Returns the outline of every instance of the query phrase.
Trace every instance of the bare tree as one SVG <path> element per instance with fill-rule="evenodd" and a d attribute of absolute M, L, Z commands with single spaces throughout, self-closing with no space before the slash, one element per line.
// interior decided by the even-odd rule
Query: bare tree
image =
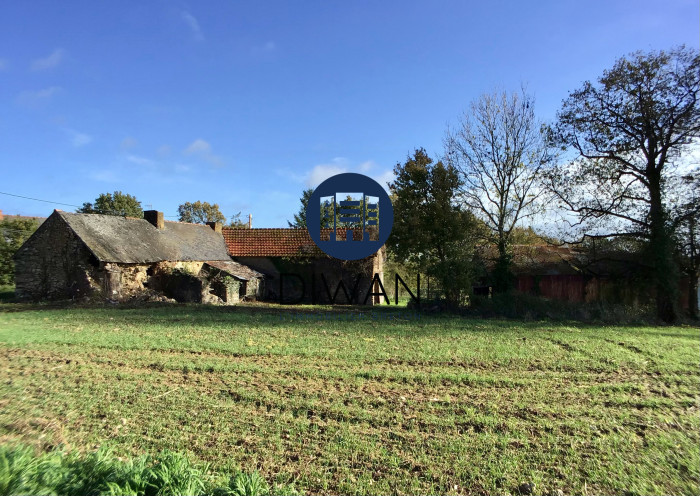
<path fill-rule="evenodd" d="M 510 272 L 510 248 L 511 234 L 519 222 L 535 213 L 538 200 L 545 191 L 540 186 L 540 172 L 551 164 L 555 157 L 554 151 L 545 138 L 543 127 L 534 115 L 534 98 L 523 89 L 519 92 L 485 94 L 471 104 L 469 110 L 464 113 L 456 129 L 448 129 L 445 144 L 447 161 L 459 170 L 463 181 L 462 196 L 464 203 L 482 218 L 490 229 L 489 240 L 498 247 L 498 258 L 494 272 L 495 286 L 498 291 L 508 290 L 512 283 Z"/>
<path fill-rule="evenodd" d="M 697 102 L 700 86 L 700 57 L 697 51 L 681 47 L 667 52 L 636 53 L 617 61 L 611 70 L 604 72 L 597 85 L 586 81 L 582 88 L 571 93 L 563 103 L 553 138 L 576 151 L 580 158 L 555 171 L 551 176 L 551 188 L 563 206 L 576 215 L 578 226 L 584 235 L 594 237 L 635 237 L 645 241 L 648 251 L 644 257 L 650 269 L 656 288 L 657 316 L 668 323 L 675 319 L 678 290 L 678 268 L 674 258 L 675 245 L 673 239 L 674 224 L 672 198 L 669 192 L 678 173 L 676 166 L 682 153 L 700 134 L 700 107 Z"/>

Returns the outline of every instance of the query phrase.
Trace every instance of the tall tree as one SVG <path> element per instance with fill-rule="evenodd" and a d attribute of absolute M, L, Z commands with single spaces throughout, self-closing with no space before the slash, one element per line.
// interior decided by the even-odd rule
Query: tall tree
<path fill-rule="evenodd" d="M 126 216 L 139 218 L 143 218 L 143 211 L 140 202 L 132 195 L 122 193 L 120 190 L 113 193 L 105 193 L 101 194 L 95 199 L 94 203 L 86 202 L 77 211 L 81 213 L 93 213 L 109 215 Z"/>
<path fill-rule="evenodd" d="M 498 256 L 494 272 L 495 289 L 502 292 L 511 288 L 513 279 L 510 271 L 512 234 L 518 223 L 536 212 L 536 203 L 544 190 L 539 185 L 541 171 L 552 163 L 554 157 L 553 148 L 548 144 L 541 125 L 534 116 L 534 98 L 522 90 L 510 94 L 503 92 L 483 95 L 471 104 L 469 109 L 462 117 L 456 129 L 448 129 L 445 144 L 447 159 L 461 174 L 462 182 L 461 195 L 466 205 L 481 217 L 489 228 L 488 239 L 498 247 Z"/>
<path fill-rule="evenodd" d="M 309 201 L 314 191 L 311 187 L 303 191 L 300 200 L 300 207 L 298 212 L 294 214 L 294 218 L 293 222 L 287 221 L 290 228 L 307 229 L 306 217 L 306 213 Z M 321 228 L 333 227 L 333 207 L 332 202 L 325 201 L 322 205 L 318 205 L 321 210 L 321 219 L 320 217 Z"/>
<path fill-rule="evenodd" d="M 219 222 L 224 223 L 226 219 L 222 213 L 218 204 L 210 204 L 207 202 L 195 201 L 197 202 L 186 202 L 178 206 L 179 221 L 184 222 L 203 224 L 207 222 Z"/>
<path fill-rule="evenodd" d="M 14 284 L 14 263 L 13 256 L 19 248 L 33 233 L 38 228 L 39 224 L 35 219 L 19 219 L 5 218 L 0 223 L 0 285 Z"/>
<path fill-rule="evenodd" d="M 294 214 L 293 222 L 288 221 L 288 226 L 291 228 L 306 228 L 306 212 L 310 198 L 314 191 L 311 187 L 303 191 L 300 200 L 301 205 L 298 212 Z"/>
<path fill-rule="evenodd" d="M 446 298 L 451 305 L 458 305 L 470 291 L 474 273 L 473 259 L 476 234 L 479 224 L 471 213 L 462 209 L 455 200 L 461 186 L 458 172 L 453 166 L 433 161 L 422 148 L 415 151 L 413 157 L 409 156 L 404 164 L 398 163 L 393 170 L 397 179 L 389 185 L 394 209 L 394 222 L 391 235 L 387 244 L 397 261 L 407 264 L 418 271 L 429 274 L 439 280 Z"/>
<path fill-rule="evenodd" d="M 656 290 L 657 316 L 664 321 L 673 321 L 677 315 L 678 277 L 679 273 L 674 257 L 672 206 L 669 202 L 668 188 L 677 172 L 678 160 L 693 140 L 700 136 L 700 109 L 698 105 L 698 91 L 700 87 L 700 57 L 697 50 L 680 47 L 671 50 L 645 53 L 637 52 L 619 59 L 595 84 L 588 81 L 564 100 L 553 137 L 577 153 L 578 159 L 551 174 L 551 188 L 563 205 L 578 217 L 576 225 L 584 235 L 600 237 L 633 236 L 646 240 L 648 252 L 646 256 Z"/>

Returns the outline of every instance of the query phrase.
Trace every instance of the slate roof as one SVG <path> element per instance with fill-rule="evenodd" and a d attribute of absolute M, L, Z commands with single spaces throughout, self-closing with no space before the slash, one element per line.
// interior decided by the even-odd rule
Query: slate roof
<path fill-rule="evenodd" d="M 223 228 L 223 235 L 230 255 L 240 257 L 288 257 L 311 256 L 323 256 L 323 252 L 314 244 L 306 229 L 282 228 L 256 228 L 252 229 L 242 228 Z"/>
<path fill-rule="evenodd" d="M 246 281 L 256 278 L 264 278 L 263 274 L 239 263 L 230 260 L 228 261 L 207 261 L 205 264 L 227 273 L 235 278 Z"/>
<path fill-rule="evenodd" d="M 105 262 L 128 263 L 149 263 L 163 261 L 230 261 L 223 237 L 208 226 L 165 221 L 164 229 L 159 230 L 147 221 L 142 219 L 96 214 L 69 213 L 56 210 L 51 216 L 58 215 L 85 244 L 98 260 Z"/>

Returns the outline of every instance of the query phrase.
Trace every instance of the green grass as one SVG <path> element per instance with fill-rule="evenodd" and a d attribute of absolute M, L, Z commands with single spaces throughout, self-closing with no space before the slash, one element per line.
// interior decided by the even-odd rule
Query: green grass
<path fill-rule="evenodd" d="M 178 495 L 253 496 L 298 494 L 291 488 L 277 488 L 276 492 L 271 492 L 265 481 L 256 473 L 248 474 L 239 472 L 224 479 L 207 472 L 208 464 L 198 467 L 191 463 L 185 456 L 165 450 L 155 457 L 144 455 L 137 458 L 125 460 L 115 456 L 108 448 L 102 448 L 89 454 L 67 453 L 58 450 L 38 455 L 26 446 L 0 447 L 0 495 L 5 496 L 21 494 L 83 496 L 108 494 L 114 496 L 140 495 L 145 496 Z"/>
<path fill-rule="evenodd" d="M 290 486 L 311 493 L 378 494 L 515 493 L 523 483 L 534 483 L 536 495 L 561 489 L 567 494 L 696 494 L 700 490 L 699 329 L 690 327 L 625 327 L 430 316 L 414 320 L 415 314 L 390 308 L 374 309 L 360 321 L 356 310 L 319 309 L 264 306 L 216 307 L 168 305 L 143 308 L 57 308 L 0 304 L 0 444 L 25 443 L 45 452 L 59 446 L 71 452 L 88 453 L 105 444 L 119 457 L 137 457 L 170 449 L 208 467 L 212 473 L 257 472 L 273 487 Z"/>

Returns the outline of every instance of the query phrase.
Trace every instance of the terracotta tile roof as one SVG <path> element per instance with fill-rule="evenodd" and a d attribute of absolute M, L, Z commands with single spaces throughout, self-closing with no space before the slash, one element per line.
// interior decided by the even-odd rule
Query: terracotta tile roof
<path fill-rule="evenodd" d="M 223 234 L 230 256 L 249 257 L 285 257 L 308 256 L 320 256 L 324 253 L 317 248 L 306 229 L 280 228 L 256 228 L 252 229 L 242 228 L 223 228 Z"/>
<path fill-rule="evenodd" d="M 286 228 L 232 228 L 224 227 L 222 231 L 230 255 L 236 257 L 273 257 L 326 256 L 314 243 L 306 229 Z M 322 239 L 328 240 L 333 229 L 323 229 L 321 233 Z M 346 238 L 345 229 L 339 228 L 336 234 L 341 238 Z M 361 229 L 354 231 L 354 239 L 362 239 Z"/>

